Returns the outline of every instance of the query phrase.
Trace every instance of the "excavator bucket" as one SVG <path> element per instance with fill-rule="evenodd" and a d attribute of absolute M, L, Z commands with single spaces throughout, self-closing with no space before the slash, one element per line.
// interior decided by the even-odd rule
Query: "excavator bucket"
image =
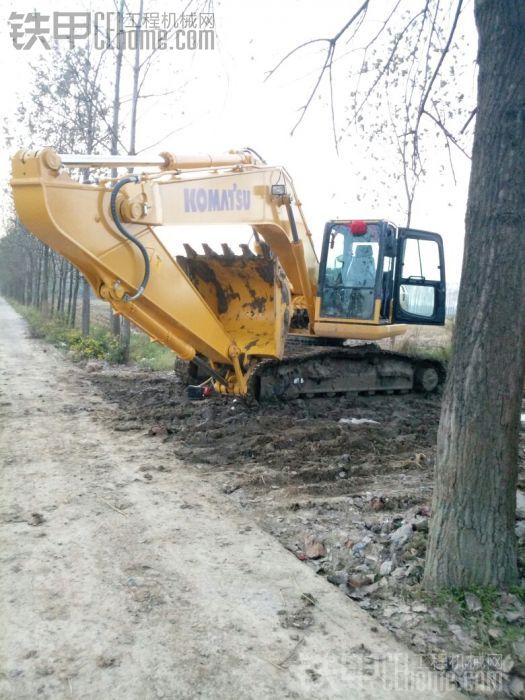
<path fill-rule="evenodd" d="M 260 254 L 253 253 L 247 245 L 241 245 L 242 255 L 235 255 L 226 243 L 222 245 L 223 255 L 218 254 L 207 245 L 203 245 L 204 254 L 198 255 L 189 245 L 185 245 L 186 256 L 178 256 L 177 261 L 199 293 L 217 316 L 228 334 L 232 337 L 244 356 L 282 358 L 290 320 L 290 292 L 287 279 L 279 263 L 272 255 L 268 246 L 259 243 Z"/>

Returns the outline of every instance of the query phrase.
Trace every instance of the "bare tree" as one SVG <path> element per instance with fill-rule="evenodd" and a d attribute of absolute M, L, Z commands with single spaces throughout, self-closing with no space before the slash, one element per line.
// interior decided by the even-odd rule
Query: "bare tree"
<path fill-rule="evenodd" d="M 525 8 L 522 0 L 475 0 L 475 14 L 479 37 L 477 106 L 469 110 L 463 127 L 454 132 L 446 120 L 465 113 L 454 109 L 462 95 L 451 102 L 440 91 L 446 56 L 452 48 L 463 1 L 457 0 L 449 29 L 444 33 L 438 21 L 439 1 L 423 0 L 418 11 L 412 6 L 400 30 L 393 34 L 388 52 L 374 59 L 371 70 L 366 57 L 378 34 L 364 45 L 363 72 L 371 78 L 365 90 L 353 90 L 352 122 L 364 122 L 363 109 L 380 84 L 405 87 L 407 112 L 396 114 L 383 127 L 392 133 L 392 126 L 402 129 L 393 136 L 408 173 L 415 179 L 405 183 L 409 208 L 413 200 L 414 184 L 424 173 L 422 150 L 429 136 L 435 136 L 428 123 L 445 139 L 446 148 L 466 152 L 459 139 L 476 118 L 471 177 L 467 206 L 465 248 L 452 357 L 443 400 L 438 439 L 433 513 L 424 579 L 427 588 L 510 585 L 517 580 L 515 523 L 519 420 L 525 373 L 525 249 L 523 242 L 525 207 Z M 301 122 L 325 75 L 329 78 L 331 92 L 335 47 L 345 32 L 356 34 L 370 3 L 364 1 L 334 38 L 307 42 L 292 50 L 283 61 L 314 42 L 327 41 L 327 53 L 320 73 L 295 126 Z M 383 34 L 398 11 L 399 1 L 378 31 Z M 403 41 L 416 27 L 409 52 L 402 56 Z M 425 57 L 412 64 L 422 46 Z M 427 26 L 428 41 L 421 41 Z M 454 64 L 448 69 L 454 76 Z"/>
<path fill-rule="evenodd" d="M 465 38 L 457 39 L 459 22 L 463 7 L 463 0 L 453 0 L 450 13 L 441 0 L 421 0 L 417 3 L 398 0 L 385 11 L 383 21 L 371 25 L 366 22 L 370 7 L 378 5 L 366 0 L 359 4 L 348 20 L 330 37 L 315 38 L 302 43 L 287 53 L 267 75 L 266 81 L 297 58 L 317 49 L 322 51 L 321 62 L 291 132 L 295 132 L 313 106 L 315 99 L 327 94 L 334 145 L 338 153 L 343 142 L 358 143 L 360 150 L 367 147 L 370 158 L 367 169 L 371 170 L 371 163 L 380 162 L 372 189 L 365 174 L 362 179 L 368 202 L 376 203 L 395 205 L 404 199 L 406 220 L 410 223 L 416 190 L 426 172 L 426 162 L 437 155 L 436 143 L 447 155 L 454 176 L 451 148 L 468 157 L 469 130 L 467 125 L 462 136 L 454 136 L 466 122 L 469 111 L 460 90 L 456 86 L 457 64 Z M 347 78 L 338 77 L 344 86 L 344 123 L 337 125 L 339 110 L 335 110 L 336 90 L 341 93 L 341 87 L 335 78 L 337 66 L 346 65 Z M 383 163 L 388 152 L 397 158 L 398 166 L 386 172 Z"/>
<path fill-rule="evenodd" d="M 62 51 L 56 46 L 46 61 L 33 66 L 33 86 L 29 99 L 21 104 L 18 114 L 18 131 L 24 131 L 24 142 L 36 147 L 46 143 L 60 152 L 95 152 L 109 142 L 111 132 L 107 117 L 108 109 L 101 85 L 105 54 L 95 55 L 91 46 L 87 44 Z M 78 273 L 67 261 L 60 259 L 38 240 L 31 259 L 35 259 L 32 281 L 36 288 L 31 295 L 31 302 L 46 311 L 60 313 L 72 326 L 76 319 L 76 307 L 80 283 Z M 84 284 L 82 298 L 82 327 L 84 334 L 89 334 L 90 298 L 88 286 Z M 79 171 L 79 179 L 85 180 L 88 176 L 87 172 Z M 47 301 L 51 293 L 51 305 Z"/>
<path fill-rule="evenodd" d="M 124 0 L 120 0 L 117 6 L 117 33 L 114 47 L 115 57 L 115 72 L 112 111 L 111 153 L 111 155 L 117 155 L 119 150 L 120 114 L 121 102 L 121 83 L 124 43 L 122 40 L 124 31 L 123 26 L 123 20 L 125 4 Z M 113 312 L 113 309 L 110 304 L 109 310 L 110 318 L 110 327 L 112 332 L 116 337 L 120 337 L 121 323 L 121 319 L 120 315 Z M 117 169 L 112 169 L 112 177 L 117 178 Z"/>
<path fill-rule="evenodd" d="M 144 13 L 144 0 L 139 0 L 139 7 L 135 30 L 136 34 L 133 65 L 132 70 L 132 87 L 131 106 L 129 155 L 136 155 L 137 114 L 140 91 L 141 63 L 141 48 L 139 38 L 143 23 Z M 129 361 L 130 351 L 131 333 L 130 320 L 124 317 L 121 322 L 120 334 L 122 354 L 122 358 L 124 362 Z"/>
<path fill-rule="evenodd" d="M 144 27 L 145 15 L 145 5 L 144 0 L 138 0 L 137 12 L 134 13 L 134 26 L 132 30 L 135 34 L 133 57 L 131 68 L 131 82 L 132 86 L 130 99 L 129 132 L 129 142 L 128 155 L 137 155 L 137 131 L 141 102 L 153 98 L 161 99 L 179 91 L 180 87 L 167 90 L 159 94 L 146 94 L 144 91 L 147 84 L 147 79 L 151 69 L 160 54 L 158 47 L 145 52 L 141 45 L 140 37 Z M 116 73 L 113 114 L 113 126 L 114 142 L 116 145 L 117 135 L 123 130 L 124 124 L 120 114 L 120 87 L 122 64 L 122 50 L 117 41 L 116 54 Z M 131 329 L 129 319 L 113 316 L 113 327 L 115 333 L 118 325 L 122 358 L 124 362 L 128 361 L 130 351 Z M 200 3 L 195 0 L 189 0 L 182 13 L 187 11 L 192 5 L 199 7 Z M 172 130 L 156 141 L 160 142 L 175 130 Z M 123 12 L 124 2 L 120 0 L 119 12 Z M 211 2 L 206 0 L 208 11 L 212 6 Z M 150 144 L 150 148 L 156 144 Z"/>

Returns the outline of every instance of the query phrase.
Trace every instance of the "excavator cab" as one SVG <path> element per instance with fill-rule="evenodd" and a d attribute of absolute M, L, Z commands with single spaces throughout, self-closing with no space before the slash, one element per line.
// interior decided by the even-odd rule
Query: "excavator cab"
<path fill-rule="evenodd" d="M 319 273 L 315 334 L 336 337 L 349 336 L 356 337 L 356 330 L 363 339 L 374 339 L 403 332 L 405 324 L 443 325 L 445 320 L 445 270 L 442 238 L 437 234 L 409 229 L 399 229 L 387 221 L 329 221 L 325 228 Z M 392 333 L 387 333 L 385 328 L 378 332 L 378 327 L 391 326 Z"/>

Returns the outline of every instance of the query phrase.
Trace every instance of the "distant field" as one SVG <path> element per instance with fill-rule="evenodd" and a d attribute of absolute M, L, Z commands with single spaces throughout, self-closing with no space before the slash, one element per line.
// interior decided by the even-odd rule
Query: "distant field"
<path fill-rule="evenodd" d="M 98 299 L 91 299 L 91 319 L 94 324 L 108 328 L 110 327 L 110 307 L 108 303 Z M 80 303 L 77 312 L 77 320 L 80 321 L 81 315 L 81 305 Z"/>
<path fill-rule="evenodd" d="M 401 351 L 410 349 L 415 350 L 420 350 L 443 349 L 449 351 L 452 339 L 452 333 L 454 325 L 452 321 L 447 321 L 444 327 L 439 326 L 435 327 L 431 326 L 409 326 L 408 330 L 405 334 L 394 339 L 395 341 L 394 345 L 395 349 Z"/>

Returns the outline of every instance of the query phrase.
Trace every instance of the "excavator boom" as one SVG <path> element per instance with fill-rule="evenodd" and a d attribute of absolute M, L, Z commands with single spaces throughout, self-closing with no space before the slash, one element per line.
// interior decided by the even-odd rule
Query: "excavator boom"
<path fill-rule="evenodd" d="M 313 314 L 318 261 L 298 203 L 289 199 L 294 186 L 285 170 L 257 163 L 252 155 L 242 152 L 215 157 L 162 155 L 162 165 L 155 171 L 114 181 L 105 178 L 91 184 L 74 181 L 65 167 L 129 167 L 137 164 L 134 158 L 113 159 L 88 156 L 60 156 L 49 148 L 38 152 L 19 151 L 13 159 L 12 187 L 16 209 L 23 224 L 49 246 L 72 262 L 89 282 L 95 293 L 151 337 L 175 351 L 184 360 L 207 357 L 215 376 L 223 377 L 222 391 L 246 393 L 245 375 L 252 357 L 281 358 L 295 298 Z M 255 253 L 245 246 L 241 255 L 234 255 L 226 243 L 222 257 L 205 246 L 205 255 L 199 255 L 187 245 L 187 258 L 172 256 L 155 233 L 156 225 L 224 224 L 251 224 L 258 242 Z M 146 264 L 150 268 L 149 280 L 138 297 L 136 291 L 141 285 Z M 223 365 L 234 370 L 223 373 L 216 368 Z M 144 164 L 160 166 L 153 158 Z"/>

